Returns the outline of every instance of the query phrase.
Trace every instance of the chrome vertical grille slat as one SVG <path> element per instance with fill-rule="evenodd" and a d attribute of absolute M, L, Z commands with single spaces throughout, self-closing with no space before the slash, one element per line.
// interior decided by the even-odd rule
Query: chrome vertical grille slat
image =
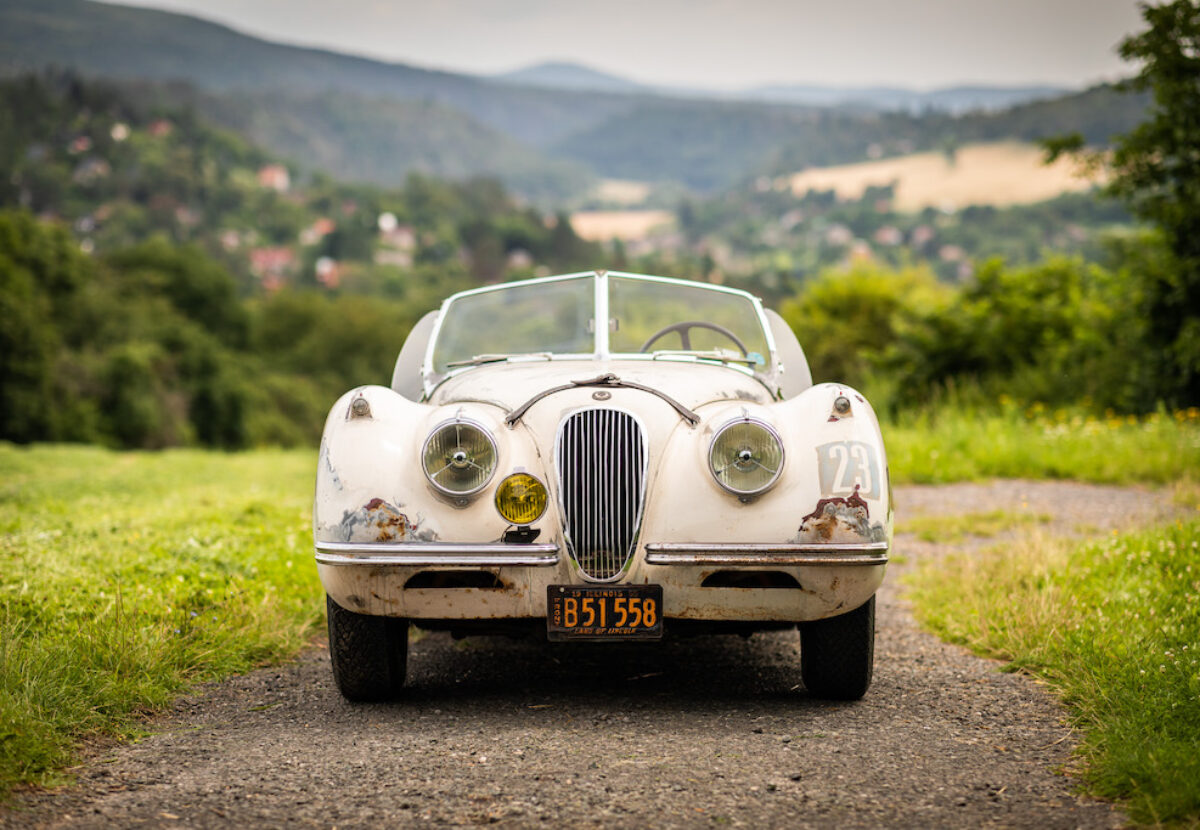
<path fill-rule="evenodd" d="M 619 410 L 597 408 L 576 412 L 564 419 L 559 429 L 556 459 L 565 536 L 569 552 L 586 579 L 594 581 L 614 581 L 623 573 L 635 548 L 644 497 L 646 466 L 646 450 L 642 427 L 631 415 Z"/>

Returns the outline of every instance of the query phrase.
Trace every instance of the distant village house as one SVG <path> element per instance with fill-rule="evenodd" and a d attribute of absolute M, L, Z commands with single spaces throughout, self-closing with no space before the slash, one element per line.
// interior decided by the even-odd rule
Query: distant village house
<path fill-rule="evenodd" d="M 258 169 L 257 180 L 261 187 L 283 193 L 287 192 L 290 188 L 290 176 L 286 167 L 280 164 L 268 164 Z"/>

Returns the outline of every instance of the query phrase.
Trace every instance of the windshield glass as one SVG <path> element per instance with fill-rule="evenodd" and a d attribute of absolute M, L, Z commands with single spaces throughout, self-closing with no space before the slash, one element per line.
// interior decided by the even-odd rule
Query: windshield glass
<path fill-rule="evenodd" d="M 744 294 L 679 281 L 612 275 L 605 278 L 609 308 L 606 345 L 602 336 L 598 342 L 593 318 L 598 277 L 588 274 L 497 287 L 453 296 L 443 309 L 432 357 L 432 370 L 437 376 L 464 365 L 530 356 L 592 356 L 606 351 L 611 354 L 691 353 L 700 358 L 736 361 L 762 372 L 770 355 L 757 304 Z"/>
<path fill-rule="evenodd" d="M 594 279 L 589 275 L 557 281 L 513 286 L 459 297 L 450 304 L 438 335 L 433 358 L 434 371 L 445 372 L 452 364 L 487 355 L 516 355 L 547 352 L 557 354 L 590 354 L 593 350 L 594 337 L 590 330 L 594 295 Z"/>
<path fill-rule="evenodd" d="M 632 353 L 662 351 L 730 352 L 738 357 L 744 353 L 764 357 L 768 351 L 758 312 L 754 304 L 744 296 L 702 287 L 618 277 L 609 277 L 610 316 L 614 322 L 610 326 L 610 351 L 614 353 Z"/>

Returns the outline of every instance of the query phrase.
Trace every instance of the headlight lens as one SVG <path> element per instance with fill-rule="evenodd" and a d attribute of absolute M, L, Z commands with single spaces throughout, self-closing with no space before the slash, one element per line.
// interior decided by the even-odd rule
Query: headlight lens
<path fill-rule="evenodd" d="M 753 495 L 763 492 L 772 486 L 781 474 L 784 458 L 782 442 L 775 430 L 762 422 L 750 419 L 742 419 L 728 423 L 720 429 L 710 445 L 709 464 L 712 474 L 721 486 L 736 495 Z"/>
<path fill-rule="evenodd" d="M 434 487 L 447 494 L 459 496 L 475 493 L 487 484 L 496 469 L 497 454 L 495 442 L 488 432 L 479 425 L 465 420 L 456 420 L 439 425 L 426 440 L 422 454 L 422 464 L 425 474 Z"/>
<path fill-rule="evenodd" d="M 496 495 L 496 506 L 501 516 L 513 525 L 529 525 L 536 521 L 545 511 L 548 499 L 546 487 L 535 477 L 526 473 L 516 473 L 505 478 L 498 487 Z"/>

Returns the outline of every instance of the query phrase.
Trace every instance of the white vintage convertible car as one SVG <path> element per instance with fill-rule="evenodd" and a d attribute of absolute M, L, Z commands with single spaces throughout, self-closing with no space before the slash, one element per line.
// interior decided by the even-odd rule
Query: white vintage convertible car
<path fill-rule="evenodd" d="M 455 294 L 414 326 L 397 360 L 391 387 L 363 386 L 343 395 L 329 413 L 320 450 L 314 513 L 315 556 L 327 599 L 331 663 L 338 687 L 349 700 L 387 700 L 405 684 L 408 624 L 460 634 L 523 631 L 555 641 L 614 641 L 799 627 L 802 682 L 813 697 L 857 700 L 872 678 L 875 593 L 883 579 L 892 532 L 888 469 L 878 421 L 869 403 L 855 390 L 835 382 L 813 385 L 803 350 L 782 318 L 745 292 L 708 284 L 599 270 L 491 286 Z"/>

